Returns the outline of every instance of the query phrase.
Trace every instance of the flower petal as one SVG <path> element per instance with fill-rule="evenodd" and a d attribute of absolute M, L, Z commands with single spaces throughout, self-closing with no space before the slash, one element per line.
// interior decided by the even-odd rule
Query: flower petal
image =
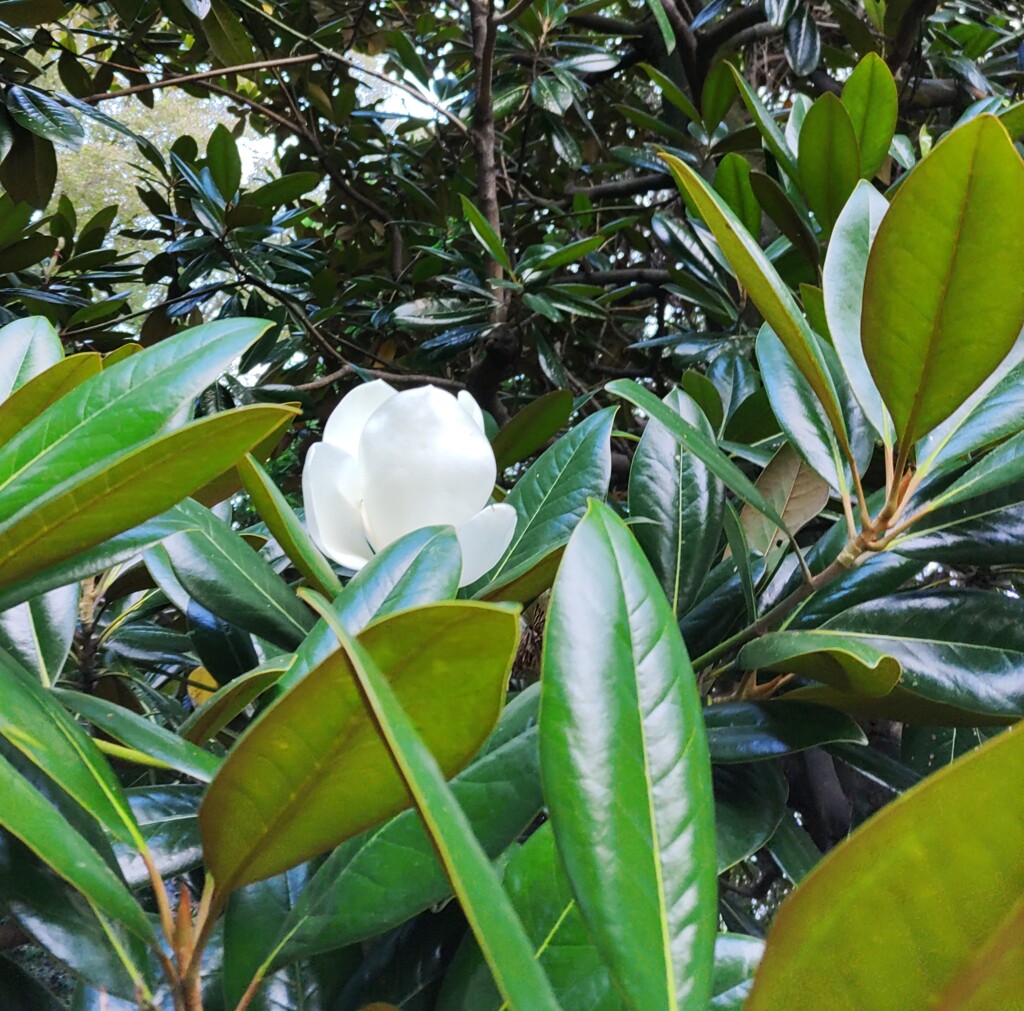
<path fill-rule="evenodd" d="M 497 475 L 494 453 L 483 431 L 451 394 L 431 386 L 400 392 L 377 410 L 365 425 L 357 457 L 363 489 L 363 516 L 368 536 L 377 551 L 410 531 L 429 525 L 461 525 L 479 512 L 488 501 Z"/>
<path fill-rule="evenodd" d="M 357 497 L 358 468 L 353 457 L 329 444 L 319 443 L 311 447 L 304 464 L 302 477 L 303 497 L 307 526 L 311 537 L 320 549 L 332 559 L 350 569 L 357 570 L 368 561 L 372 553 L 363 531 L 359 510 L 350 503 L 349 496 Z"/>
<path fill-rule="evenodd" d="M 482 411 L 479 405 L 473 396 L 467 390 L 461 390 L 457 396 L 457 401 L 476 423 L 481 431 L 485 432 L 485 425 Z"/>
<path fill-rule="evenodd" d="M 323 441 L 344 451 L 354 458 L 357 454 L 360 437 L 367 420 L 381 405 L 396 395 L 398 391 L 382 380 L 375 380 L 356 387 L 344 396 L 327 420 L 324 430 Z"/>
<path fill-rule="evenodd" d="M 464 586 L 474 582 L 495 566 L 506 550 L 514 535 L 517 519 L 516 510 L 510 505 L 501 503 L 489 505 L 469 520 L 456 528 L 456 532 L 462 553 L 462 573 L 459 586 Z"/>

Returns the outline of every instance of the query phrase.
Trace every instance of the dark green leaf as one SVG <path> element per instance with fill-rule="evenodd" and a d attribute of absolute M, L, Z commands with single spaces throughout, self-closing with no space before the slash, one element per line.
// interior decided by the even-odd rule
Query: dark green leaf
<path fill-rule="evenodd" d="M 759 762 L 755 764 L 735 764 L 715 766 L 713 778 L 714 782 L 717 865 L 719 874 L 746 859 L 758 850 L 771 838 L 784 816 L 788 790 L 786 781 L 775 763 Z"/>
<path fill-rule="evenodd" d="M 683 449 L 673 435 L 659 422 L 653 419 L 648 422 L 632 460 L 629 482 L 629 507 L 631 516 L 653 521 L 634 525 L 634 532 L 677 615 L 685 613 L 693 605 L 717 551 L 725 502 L 724 486 L 700 459 Z M 709 444 L 714 442 L 714 433 L 704 414 L 687 394 L 675 389 L 664 401 L 689 424 L 702 433 Z"/>
<path fill-rule="evenodd" d="M 805 704 L 732 702 L 712 705 L 703 710 L 711 760 L 716 763 L 745 762 L 768 759 L 838 741 L 860 744 L 867 744 L 867 739 L 854 721 L 845 715 L 824 707 Z"/>
<path fill-rule="evenodd" d="M 205 607 L 234 625 L 261 636 L 285 649 L 294 649 L 314 624 L 313 616 L 297 599 L 288 587 L 266 562 L 229 527 L 208 510 L 191 501 L 187 501 L 178 508 L 191 522 L 193 530 L 176 534 L 165 541 L 164 546 L 178 580 L 192 597 Z M 232 593 L 223 593 L 224 586 L 232 587 Z"/>

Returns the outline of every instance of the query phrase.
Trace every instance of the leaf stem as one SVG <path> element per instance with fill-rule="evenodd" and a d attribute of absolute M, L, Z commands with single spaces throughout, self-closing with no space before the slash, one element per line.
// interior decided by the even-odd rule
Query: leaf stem
<path fill-rule="evenodd" d="M 861 534 L 847 543 L 836 559 L 820 573 L 800 585 L 787 597 L 757 620 L 705 653 L 693 660 L 694 670 L 700 670 L 770 630 L 775 625 L 783 620 L 812 594 L 855 566 L 858 560 L 868 549 L 865 537 Z"/>

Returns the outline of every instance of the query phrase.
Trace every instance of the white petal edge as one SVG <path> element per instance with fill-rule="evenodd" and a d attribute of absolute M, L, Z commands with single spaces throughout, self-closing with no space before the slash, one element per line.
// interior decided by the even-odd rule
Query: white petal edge
<path fill-rule="evenodd" d="M 476 581 L 496 565 L 510 544 L 515 532 L 517 517 L 516 508 L 504 503 L 488 505 L 473 517 L 455 529 L 462 553 L 462 573 L 459 586 L 464 586 Z"/>
<path fill-rule="evenodd" d="M 399 392 L 383 380 L 375 380 L 356 387 L 344 396 L 327 420 L 323 435 L 324 442 L 344 451 L 353 458 L 357 456 L 359 441 L 367 421 L 376 410 Z"/>
<path fill-rule="evenodd" d="M 474 421 L 482 432 L 486 432 L 482 410 L 473 396 L 467 390 L 463 390 L 458 393 L 457 398 L 458 402 Z"/>
<path fill-rule="evenodd" d="M 358 469 L 354 458 L 326 442 L 312 446 L 304 463 L 302 478 L 303 500 L 307 525 L 311 538 L 322 551 L 337 563 L 353 570 L 358 570 L 369 561 L 372 554 L 364 534 L 359 510 L 351 504 L 348 497 L 353 496 L 355 483 L 358 479 Z"/>

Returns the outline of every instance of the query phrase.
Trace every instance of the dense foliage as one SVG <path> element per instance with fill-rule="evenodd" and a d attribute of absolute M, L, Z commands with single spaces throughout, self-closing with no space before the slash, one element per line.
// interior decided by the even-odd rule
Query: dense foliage
<path fill-rule="evenodd" d="M 920 0 L 634 0 L 445 5 L 295 0 L 0 1 L 0 850 L 0 996 L 5 1009 L 305 1009 L 703 1011 L 707 1008 L 1009 1011 L 1024 992 L 1024 730 L 1024 648 L 1019 576 L 1024 558 L 1024 161 L 1024 29 L 1020 5 Z M 141 211 L 71 182 L 72 151 L 127 152 Z M 41 949 L 67 972 L 50 992 L 30 956 Z M 430 383 L 461 396 L 398 393 Z"/>

